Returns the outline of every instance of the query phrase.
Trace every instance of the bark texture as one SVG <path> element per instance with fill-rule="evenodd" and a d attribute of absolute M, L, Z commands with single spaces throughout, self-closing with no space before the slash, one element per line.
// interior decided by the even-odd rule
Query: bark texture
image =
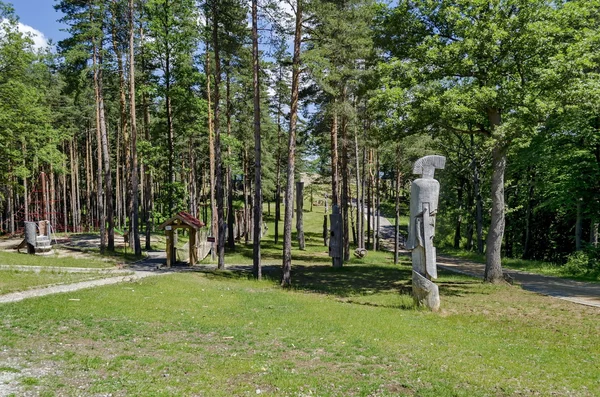
<path fill-rule="evenodd" d="M 293 189 L 295 165 L 296 133 L 298 110 L 299 79 L 300 75 L 300 52 L 302 29 L 302 0 L 297 0 L 296 5 L 296 12 L 294 42 L 292 81 L 290 115 L 290 129 L 288 145 L 287 180 L 285 200 L 284 231 L 284 237 L 283 258 L 281 287 L 291 287 L 291 264 L 292 212 Z"/>
<path fill-rule="evenodd" d="M 491 222 L 488 234 L 486 248 L 486 265 L 484 277 L 484 281 L 495 283 L 503 281 L 503 275 L 501 263 L 501 249 L 505 226 L 504 209 L 505 204 L 504 195 L 504 177 L 506 166 L 506 148 L 502 143 L 498 142 L 493 149 L 492 154 L 493 159 L 492 164 L 493 170 L 491 188 L 492 205 L 491 214 Z"/>
<path fill-rule="evenodd" d="M 262 276 L 261 261 L 261 249 L 260 244 L 261 238 L 262 216 L 262 195 L 261 172 L 261 127 L 259 67 L 258 38 L 257 11 L 257 0 L 252 0 L 252 41 L 253 63 L 253 78 L 254 100 L 254 128 L 255 150 L 255 172 L 254 217 L 253 250 L 253 273 L 255 278 L 260 280 Z"/>

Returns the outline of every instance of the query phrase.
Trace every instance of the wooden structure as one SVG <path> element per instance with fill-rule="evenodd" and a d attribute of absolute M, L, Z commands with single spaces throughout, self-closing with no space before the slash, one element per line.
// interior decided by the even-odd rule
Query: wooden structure
<path fill-rule="evenodd" d="M 198 261 L 199 233 L 205 224 L 187 212 L 181 211 L 158 227 L 166 232 L 166 266 L 171 267 L 177 260 L 176 254 L 177 234 L 177 229 L 188 229 L 190 233 L 189 246 L 189 264 L 194 266 Z"/>
<path fill-rule="evenodd" d="M 45 221 L 33 222 L 25 222 L 25 238 L 16 248 L 19 253 L 22 248 L 27 248 L 28 254 L 46 254 L 50 253 L 51 249 L 50 221 L 44 220 Z"/>

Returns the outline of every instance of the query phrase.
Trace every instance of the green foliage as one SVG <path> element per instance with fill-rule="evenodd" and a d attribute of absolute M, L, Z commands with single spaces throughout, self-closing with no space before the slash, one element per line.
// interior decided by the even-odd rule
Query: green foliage
<path fill-rule="evenodd" d="M 5 186 L 16 185 L 18 179 L 31 177 L 39 166 L 56 165 L 63 159 L 57 149 L 58 131 L 54 129 L 54 116 L 51 110 L 53 102 L 55 76 L 51 72 L 47 62 L 49 55 L 34 50 L 32 38 L 18 31 L 17 20 L 10 8 L 5 6 L 2 11 L 5 18 L 0 25 L 0 99 L 0 170 L 0 183 Z"/>
<path fill-rule="evenodd" d="M 599 254 L 600 250 L 596 249 L 590 249 L 587 251 L 578 251 L 571 254 L 567 257 L 567 260 L 564 266 L 566 272 L 574 276 L 584 276 L 600 278 L 600 267 Z"/>
<path fill-rule="evenodd" d="M 171 217 L 178 212 L 183 211 L 187 211 L 186 188 L 184 183 L 176 181 L 175 183 L 163 183 L 163 188 L 160 193 L 156 198 L 156 207 L 159 211 L 155 211 L 156 221 L 159 225 Z M 172 197 L 173 199 L 173 213 L 169 213 L 169 204 Z"/>

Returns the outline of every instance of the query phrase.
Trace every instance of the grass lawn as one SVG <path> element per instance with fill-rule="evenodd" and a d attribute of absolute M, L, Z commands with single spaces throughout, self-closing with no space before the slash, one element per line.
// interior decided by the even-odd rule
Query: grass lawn
<path fill-rule="evenodd" d="M 152 396 L 236 396 L 261 394 L 283 396 L 396 396 L 400 395 L 443 396 L 575 395 L 591 396 L 600 394 L 600 343 L 600 310 L 525 292 L 516 287 L 487 285 L 468 277 L 442 273 L 440 280 L 442 310 L 439 314 L 413 309 L 407 290 L 410 269 L 409 265 L 350 265 L 338 270 L 327 266 L 295 266 L 293 291 L 279 289 L 277 270 L 261 282 L 249 280 L 245 274 L 231 272 L 174 274 L 135 282 L 34 299 L 0 306 L 0 363 L 0 374 L 12 377 L 15 395 L 31 394 L 46 396 L 137 395 Z"/>
<path fill-rule="evenodd" d="M 394 266 L 391 253 L 369 253 L 363 260 L 353 259 L 341 269 L 333 269 L 321 238 L 322 212 L 306 213 L 307 251 L 293 250 L 292 289 L 279 288 L 281 243 L 274 245 L 272 217 L 262 250 L 265 265 L 263 281 L 253 281 L 247 273 L 230 271 L 179 273 L 126 283 L 0 305 L 0 389 L 6 395 L 73 396 L 244 396 L 248 395 L 305 396 L 491 396 L 533 395 L 600 396 L 600 310 L 524 291 L 515 286 L 484 284 L 474 278 L 445 272 L 440 272 L 441 313 L 414 309 L 410 292 L 411 267 L 407 257 Z M 226 257 L 227 264 L 251 264 L 251 246 L 240 245 Z"/>
<path fill-rule="evenodd" d="M 42 287 L 59 284 L 66 284 L 108 277 L 104 274 L 96 273 L 72 273 L 56 271 L 53 270 L 36 272 L 13 270 L 0 270 L 0 295 L 29 289 L 37 287 Z"/>
<path fill-rule="evenodd" d="M 5 265 L 33 266 L 56 267 L 76 267 L 99 268 L 108 268 L 113 267 L 115 263 L 104 261 L 100 259 L 84 259 L 72 257 L 60 257 L 52 255 L 32 255 L 9 252 L 0 251 L 0 264 Z"/>

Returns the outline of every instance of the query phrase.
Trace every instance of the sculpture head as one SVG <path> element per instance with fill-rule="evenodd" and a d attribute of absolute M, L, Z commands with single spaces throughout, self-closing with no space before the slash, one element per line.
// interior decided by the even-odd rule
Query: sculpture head
<path fill-rule="evenodd" d="M 420 158 L 416 161 L 413 168 L 413 173 L 419 175 L 425 179 L 434 179 L 434 174 L 436 169 L 445 169 L 445 163 L 446 159 L 444 156 L 436 155 L 431 155 Z"/>

